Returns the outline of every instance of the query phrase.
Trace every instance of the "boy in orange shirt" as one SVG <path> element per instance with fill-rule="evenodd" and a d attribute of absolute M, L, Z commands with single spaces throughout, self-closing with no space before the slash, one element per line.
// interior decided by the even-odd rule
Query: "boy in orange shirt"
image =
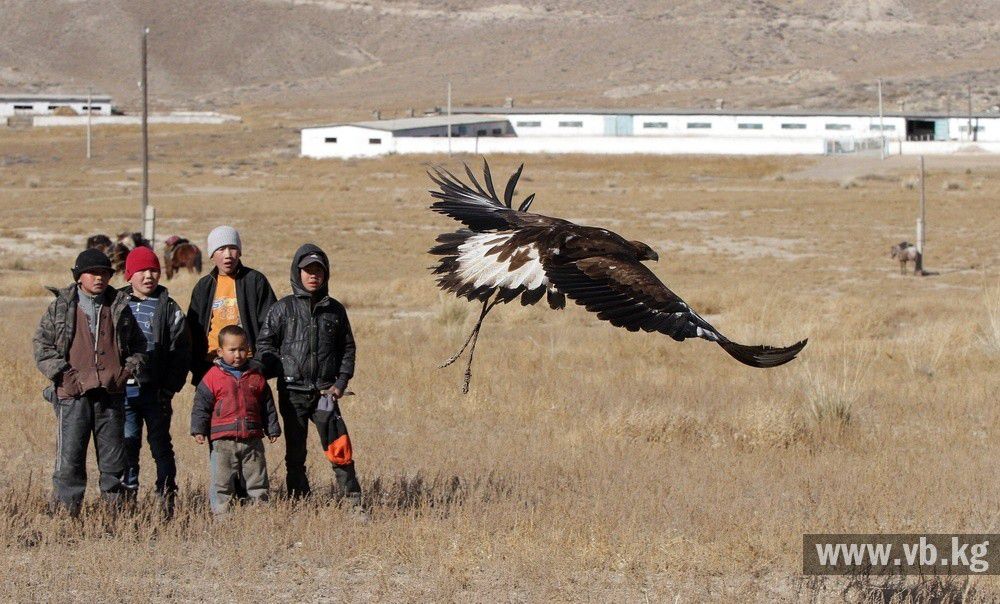
<path fill-rule="evenodd" d="M 216 355 L 214 344 L 223 327 L 236 324 L 245 330 L 250 351 L 255 350 L 257 335 L 270 307 L 277 299 L 266 277 L 262 273 L 244 266 L 241 261 L 242 247 L 239 233 L 231 226 L 218 226 L 208 235 L 206 251 L 215 266 L 211 273 L 201 278 L 194 288 L 188 310 L 187 319 L 191 340 L 191 360 L 192 384 L 197 386 L 206 372 L 211 368 Z"/>

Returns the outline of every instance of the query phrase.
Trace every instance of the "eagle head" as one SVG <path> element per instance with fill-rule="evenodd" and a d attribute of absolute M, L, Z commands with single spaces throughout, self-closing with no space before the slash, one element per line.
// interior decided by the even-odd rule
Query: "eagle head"
<path fill-rule="evenodd" d="M 647 260 L 658 261 L 659 259 L 658 255 L 651 247 L 644 243 L 639 241 L 629 241 L 630 245 L 635 249 L 637 258 L 640 260 Z"/>

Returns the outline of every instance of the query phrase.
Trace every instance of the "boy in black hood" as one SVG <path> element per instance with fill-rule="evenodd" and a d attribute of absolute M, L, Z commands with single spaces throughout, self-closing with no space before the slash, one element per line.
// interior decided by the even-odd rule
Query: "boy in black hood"
<path fill-rule="evenodd" d="M 354 507 L 360 508 L 361 492 L 355 471 L 349 437 L 336 400 L 343 395 L 354 372 L 356 347 L 346 311 L 341 303 L 328 295 L 330 273 L 328 256 L 317 246 L 306 243 L 297 250 L 292 261 L 290 278 L 293 294 L 280 299 L 269 310 L 257 339 L 257 358 L 264 364 L 268 376 L 278 376 L 279 409 L 284 425 L 288 494 L 293 497 L 309 495 L 310 488 L 305 469 L 307 432 L 310 420 L 316 425 L 326 457 L 330 460 L 340 489 Z"/>

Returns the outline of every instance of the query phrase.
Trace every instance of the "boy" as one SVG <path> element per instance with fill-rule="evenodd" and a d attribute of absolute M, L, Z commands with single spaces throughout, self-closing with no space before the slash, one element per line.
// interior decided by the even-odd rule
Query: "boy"
<path fill-rule="evenodd" d="M 249 348 L 246 331 L 239 326 L 229 325 L 221 329 L 218 339 L 218 358 L 196 389 L 191 416 L 191 434 L 199 445 L 209 441 L 211 472 L 210 497 L 211 509 L 218 517 L 226 513 L 233 498 L 237 496 L 236 485 L 245 485 L 247 496 L 257 502 L 267 501 L 269 485 L 262 436 L 267 435 L 270 442 L 275 442 L 281 433 L 271 391 L 263 375 L 249 363 Z"/>
<path fill-rule="evenodd" d="M 172 398 L 184 386 L 190 362 L 190 344 L 183 312 L 160 283 L 160 262 L 152 249 L 140 246 L 129 252 L 125 264 L 125 278 L 130 282 L 122 291 L 128 295 L 129 306 L 143 335 L 148 362 L 137 383 L 126 384 L 125 415 L 125 467 L 124 484 L 127 495 L 135 499 L 139 486 L 139 460 L 143 423 L 145 423 L 150 451 L 156 465 L 157 475 L 155 487 L 164 512 L 168 515 L 172 514 L 174 496 L 177 490 L 175 457 L 169 432 L 172 414 Z"/>
<path fill-rule="evenodd" d="M 75 283 L 61 290 L 51 289 L 56 296 L 41 319 L 33 339 L 35 361 L 39 369 L 52 383 L 45 391 L 45 397 L 53 405 L 57 419 L 57 454 L 53 479 L 53 498 L 55 507 L 64 507 L 73 517 L 79 513 L 86 487 L 86 455 L 91 433 L 94 437 L 102 498 L 112 504 L 120 500 L 124 467 L 123 442 L 124 420 L 123 398 L 126 380 L 141 375 L 146 359 L 145 342 L 128 305 L 128 296 L 108 285 L 113 273 L 109 258 L 99 250 L 89 249 L 79 254 L 72 270 Z"/>
<path fill-rule="evenodd" d="M 206 372 L 212 367 L 216 350 L 209 345 L 215 342 L 222 328 L 228 325 L 240 325 L 247 333 L 247 343 L 251 350 L 255 349 L 259 328 L 276 297 L 266 277 L 258 271 L 245 267 L 241 262 L 241 242 L 239 234 L 233 227 L 219 226 L 212 230 L 208 237 L 206 250 L 215 266 L 211 273 L 201 278 L 194 288 L 188 309 L 187 320 L 192 344 L 191 351 L 192 384 L 197 386 Z"/>
<path fill-rule="evenodd" d="M 258 341 L 258 357 L 271 374 L 278 375 L 279 408 L 285 428 L 287 480 L 289 496 L 296 497 L 307 496 L 311 490 L 305 469 L 307 433 L 310 420 L 316 425 L 325 454 L 331 463 L 340 489 L 356 510 L 360 511 L 361 491 L 356 475 L 349 438 L 337 403 L 354 373 L 356 347 L 346 311 L 342 304 L 328 294 L 329 262 L 326 254 L 317 246 L 305 243 L 296 253 L 291 264 L 291 283 L 293 294 L 283 298 L 272 306 L 263 324 Z"/>

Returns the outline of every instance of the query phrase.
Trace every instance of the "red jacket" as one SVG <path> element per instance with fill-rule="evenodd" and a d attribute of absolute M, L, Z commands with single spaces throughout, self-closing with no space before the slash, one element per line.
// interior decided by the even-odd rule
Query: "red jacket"
<path fill-rule="evenodd" d="M 259 438 L 265 435 L 273 437 L 279 436 L 281 432 L 271 390 L 264 377 L 256 368 L 246 366 L 239 378 L 216 363 L 205 375 L 196 390 L 192 408 L 191 425 L 191 435 L 208 435 L 210 440 L 227 439 L 248 439 Z"/>

